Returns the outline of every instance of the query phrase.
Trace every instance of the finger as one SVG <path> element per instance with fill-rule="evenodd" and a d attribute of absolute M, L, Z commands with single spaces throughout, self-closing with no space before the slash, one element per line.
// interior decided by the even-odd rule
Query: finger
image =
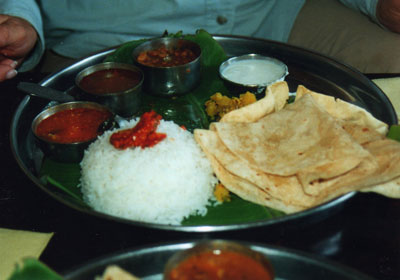
<path fill-rule="evenodd" d="M 8 65 L 6 65 L 0 64 L 0 82 L 10 79 L 14 78 L 18 73 L 16 70 Z"/>
<path fill-rule="evenodd" d="M 4 57 L 2 59 L 0 56 L 0 64 L 2 65 L 6 65 L 10 66 L 10 67 L 15 69 L 19 64 L 20 63 L 16 60 Z"/>
<path fill-rule="evenodd" d="M 0 64 L 8 65 L 12 67 L 13 68 L 17 68 L 17 66 L 21 65 L 25 58 L 25 57 L 20 58 L 16 59 L 5 56 L 2 54 L 0 49 Z"/>

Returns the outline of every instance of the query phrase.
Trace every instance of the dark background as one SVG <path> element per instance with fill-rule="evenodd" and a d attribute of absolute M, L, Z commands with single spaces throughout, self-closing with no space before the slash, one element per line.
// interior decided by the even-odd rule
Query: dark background
<path fill-rule="evenodd" d="M 11 151 L 9 139 L 9 132 L 12 116 L 24 95 L 16 90 L 16 84 L 20 81 L 38 82 L 46 75 L 40 74 L 26 73 L 18 75 L 16 79 L 0 84 L 1 127 L 0 152 L 3 166 L 0 177 L 0 227 L 41 232 L 54 232 L 54 236 L 42 255 L 41 260 L 55 270 L 61 273 L 92 259 L 120 251 L 139 246 L 198 238 L 216 238 L 242 240 L 267 244 L 272 244 L 304 251 L 323 256 L 353 268 L 378 279 L 400 279 L 400 200 L 389 199 L 375 194 L 358 194 L 346 202 L 341 211 L 322 221 L 310 224 L 290 224 L 282 226 L 206 234 L 187 233 L 149 229 L 145 229 L 88 216 L 61 204 L 35 186 L 18 166 Z"/>

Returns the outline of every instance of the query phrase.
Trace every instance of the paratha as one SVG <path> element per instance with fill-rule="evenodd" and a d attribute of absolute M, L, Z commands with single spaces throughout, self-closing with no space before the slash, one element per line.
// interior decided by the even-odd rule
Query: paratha
<path fill-rule="evenodd" d="M 343 123 L 351 124 L 369 128 L 370 130 L 378 133 L 383 136 L 387 135 L 388 129 L 388 125 L 385 123 L 377 119 L 370 113 L 364 109 L 358 106 L 354 105 L 350 103 L 334 97 L 320 93 L 315 92 L 308 89 L 301 85 L 297 87 L 295 102 L 303 96 L 308 94 L 312 96 L 316 102 L 328 112 L 332 116 Z"/>
<path fill-rule="evenodd" d="M 315 200 L 312 196 L 305 194 L 296 176 L 291 176 L 285 177 L 267 174 L 258 170 L 252 168 L 244 161 L 237 157 L 226 148 L 220 140 L 216 132 L 209 130 L 196 130 L 194 134 L 195 139 L 210 158 L 212 155 L 211 161 L 218 161 L 218 164 L 227 172 L 244 180 L 249 183 L 253 184 L 252 188 L 256 187 L 274 198 L 285 202 L 291 205 L 295 205 L 303 208 L 310 207 L 315 204 Z M 237 192 L 237 187 L 231 183 L 228 186 L 224 184 L 229 190 L 235 193 Z"/>
<path fill-rule="evenodd" d="M 365 158 L 370 154 L 359 144 L 336 122 L 334 118 L 316 103 L 310 95 L 305 95 L 298 101 L 285 107 L 277 112 L 268 115 L 255 122 L 249 123 L 212 123 L 210 129 L 216 131 L 223 144 L 234 154 L 253 168 L 272 175 L 288 176 L 297 174 L 303 186 L 315 180 L 333 178 L 349 171 L 357 166 Z"/>
<path fill-rule="evenodd" d="M 280 82 L 267 88 L 265 97 L 257 102 L 227 114 L 225 121 L 211 123 L 209 130 L 199 129 L 194 130 L 194 137 L 211 162 L 217 177 L 226 188 L 244 199 L 289 213 L 295 212 L 310 208 L 352 191 L 373 191 L 391 197 L 400 198 L 400 142 L 385 138 L 389 127 L 362 108 L 335 98 L 311 91 L 302 86 L 298 87 L 295 101 L 291 104 L 287 104 L 288 88 L 286 82 Z"/>
<path fill-rule="evenodd" d="M 220 122 L 253 122 L 273 112 L 279 111 L 281 109 L 285 106 L 289 97 L 289 93 L 288 86 L 286 82 L 279 82 L 267 87 L 266 92 L 264 97 L 256 102 L 243 107 L 236 110 L 231 111 L 226 114 L 221 118 Z"/>
<path fill-rule="evenodd" d="M 236 175 L 228 171 L 219 161 L 215 154 L 212 153 L 213 149 L 210 149 L 209 136 L 207 133 L 214 133 L 209 131 L 200 129 L 196 129 L 194 133 L 196 139 L 210 161 L 216 175 L 223 185 L 230 191 L 242 198 L 251 202 L 269 207 L 288 213 L 294 213 L 305 209 L 308 207 L 291 204 L 271 196 L 269 192 L 260 188 L 247 180 Z"/>

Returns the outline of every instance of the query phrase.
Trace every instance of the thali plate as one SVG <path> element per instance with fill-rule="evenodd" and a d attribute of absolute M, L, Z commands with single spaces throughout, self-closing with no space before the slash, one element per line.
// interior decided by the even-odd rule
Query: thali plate
<path fill-rule="evenodd" d="M 187 242 L 164 244 L 148 247 L 144 247 L 123 252 L 94 260 L 68 272 L 63 276 L 68 280 L 72 280 L 95 279 L 96 276 L 102 275 L 106 267 L 113 264 L 117 265 L 143 280 L 161 280 L 164 267 L 167 261 L 174 253 L 191 248 L 196 244 L 196 240 Z M 280 247 L 254 243 L 248 243 L 240 242 L 245 245 L 258 252 L 265 255 L 270 261 L 274 270 L 276 280 L 287 280 L 294 279 L 298 280 L 307 279 L 321 279 L 328 280 L 332 279 L 353 280 L 370 280 L 373 279 L 359 272 L 335 262 L 329 261 L 323 258 L 306 253 Z"/>
<path fill-rule="evenodd" d="M 290 74 L 286 77 L 291 93 L 296 90 L 297 85 L 301 84 L 310 89 L 337 97 L 362 107 L 369 111 L 377 118 L 389 124 L 397 124 L 397 118 L 392 105 L 384 93 L 371 81 L 361 73 L 347 66 L 321 55 L 284 44 L 266 40 L 232 36 L 213 36 L 229 56 L 240 55 L 248 53 L 256 53 L 277 58 L 287 64 Z M 47 101 L 33 98 L 26 96 L 19 105 L 14 115 L 11 126 L 11 147 L 17 162 L 25 174 L 39 187 L 53 198 L 70 207 L 83 213 L 118 222 L 144 227 L 159 229 L 193 232 L 207 232 L 242 229 L 256 227 L 277 225 L 285 223 L 313 223 L 326 218 L 338 212 L 343 206 L 355 193 L 349 193 L 324 204 L 308 210 L 293 214 L 262 220 L 232 224 L 214 225 L 174 226 L 139 222 L 107 215 L 93 210 L 78 203 L 52 186 L 45 184 L 40 180 L 38 175 L 42 160 L 42 156 L 34 141 L 30 128 L 32 119 L 47 105 Z M 73 88 L 75 76 L 83 69 L 91 65 L 102 62 L 115 49 L 111 49 L 88 57 L 44 79 L 40 84 L 62 91 L 68 91 Z"/>

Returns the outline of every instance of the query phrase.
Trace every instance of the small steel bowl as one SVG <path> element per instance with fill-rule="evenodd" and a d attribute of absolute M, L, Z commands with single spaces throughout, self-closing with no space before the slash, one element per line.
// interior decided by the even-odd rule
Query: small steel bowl
<path fill-rule="evenodd" d="M 238 56 L 230 58 L 222 63 L 219 68 L 219 72 L 220 76 L 229 90 L 233 93 L 242 93 L 249 91 L 257 94 L 264 92 L 266 87 L 278 81 L 283 81 L 288 74 L 288 66 L 281 61 L 277 59 L 256 54 L 245 54 L 247 55 Z"/>
<path fill-rule="evenodd" d="M 197 86 L 200 80 L 201 61 L 201 47 L 193 41 L 176 38 L 157 38 L 143 43 L 134 49 L 132 54 L 135 64 L 143 70 L 145 76 L 144 83 L 144 89 L 151 94 L 161 96 L 172 96 L 181 95 L 189 92 Z M 162 47 L 164 47 L 169 50 L 178 49 L 190 49 L 196 56 L 196 58 L 188 63 L 175 66 L 154 66 L 144 65 L 137 61 L 140 54 L 147 51 L 156 50 Z M 168 56 L 164 59 L 169 59 Z"/>
<path fill-rule="evenodd" d="M 275 274 L 272 266 L 266 256 L 246 246 L 234 241 L 218 240 L 207 240 L 198 242 L 194 247 L 185 250 L 179 251 L 171 256 L 168 260 L 164 268 L 163 277 L 164 280 L 170 280 L 169 276 L 172 270 L 177 267 L 183 262 L 189 258 L 195 256 L 197 256 L 202 253 L 209 252 L 213 254 L 218 255 L 222 252 L 234 252 L 249 257 L 255 261 L 263 267 L 265 271 L 270 277 L 270 279 L 274 279 Z"/>
<path fill-rule="evenodd" d="M 114 113 L 123 117 L 131 117 L 138 111 L 141 103 L 142 87 L 144 76 L 143 72 L 137 67 L 130 64 L 109 62 L 102 63 L 87 67 L 77 74 L 75 81 L 76 85 L 80 90 L 81 99 L 92 101 L 105 105 Z M 126 71 L 130 71 L 127 75 Z"/>
<path fill-rule="evenodd" d="M 92 108 L 108 114 L 110 119 L 113 118 L 113 113 L 106 107 L 95 102 L 73 101 L 52 106 L 45 109 L 36 116 L 32 122 L 31 128 L 36 142 L 38 146 L 46 157 L 59 162 L 72 163 L 76 163 L 81 161 L 84 155 L 84 151 L 97 137 L 97 135 L 91 139 L 87 141 L 68 143 L 63 143 L 51 141 L 37 135 L 37 129 L 40 123 L 45 119 L 59 112 L 66 110 L 78 108 Z M 101 134 L 100 129 L 98 134 Z"/>

